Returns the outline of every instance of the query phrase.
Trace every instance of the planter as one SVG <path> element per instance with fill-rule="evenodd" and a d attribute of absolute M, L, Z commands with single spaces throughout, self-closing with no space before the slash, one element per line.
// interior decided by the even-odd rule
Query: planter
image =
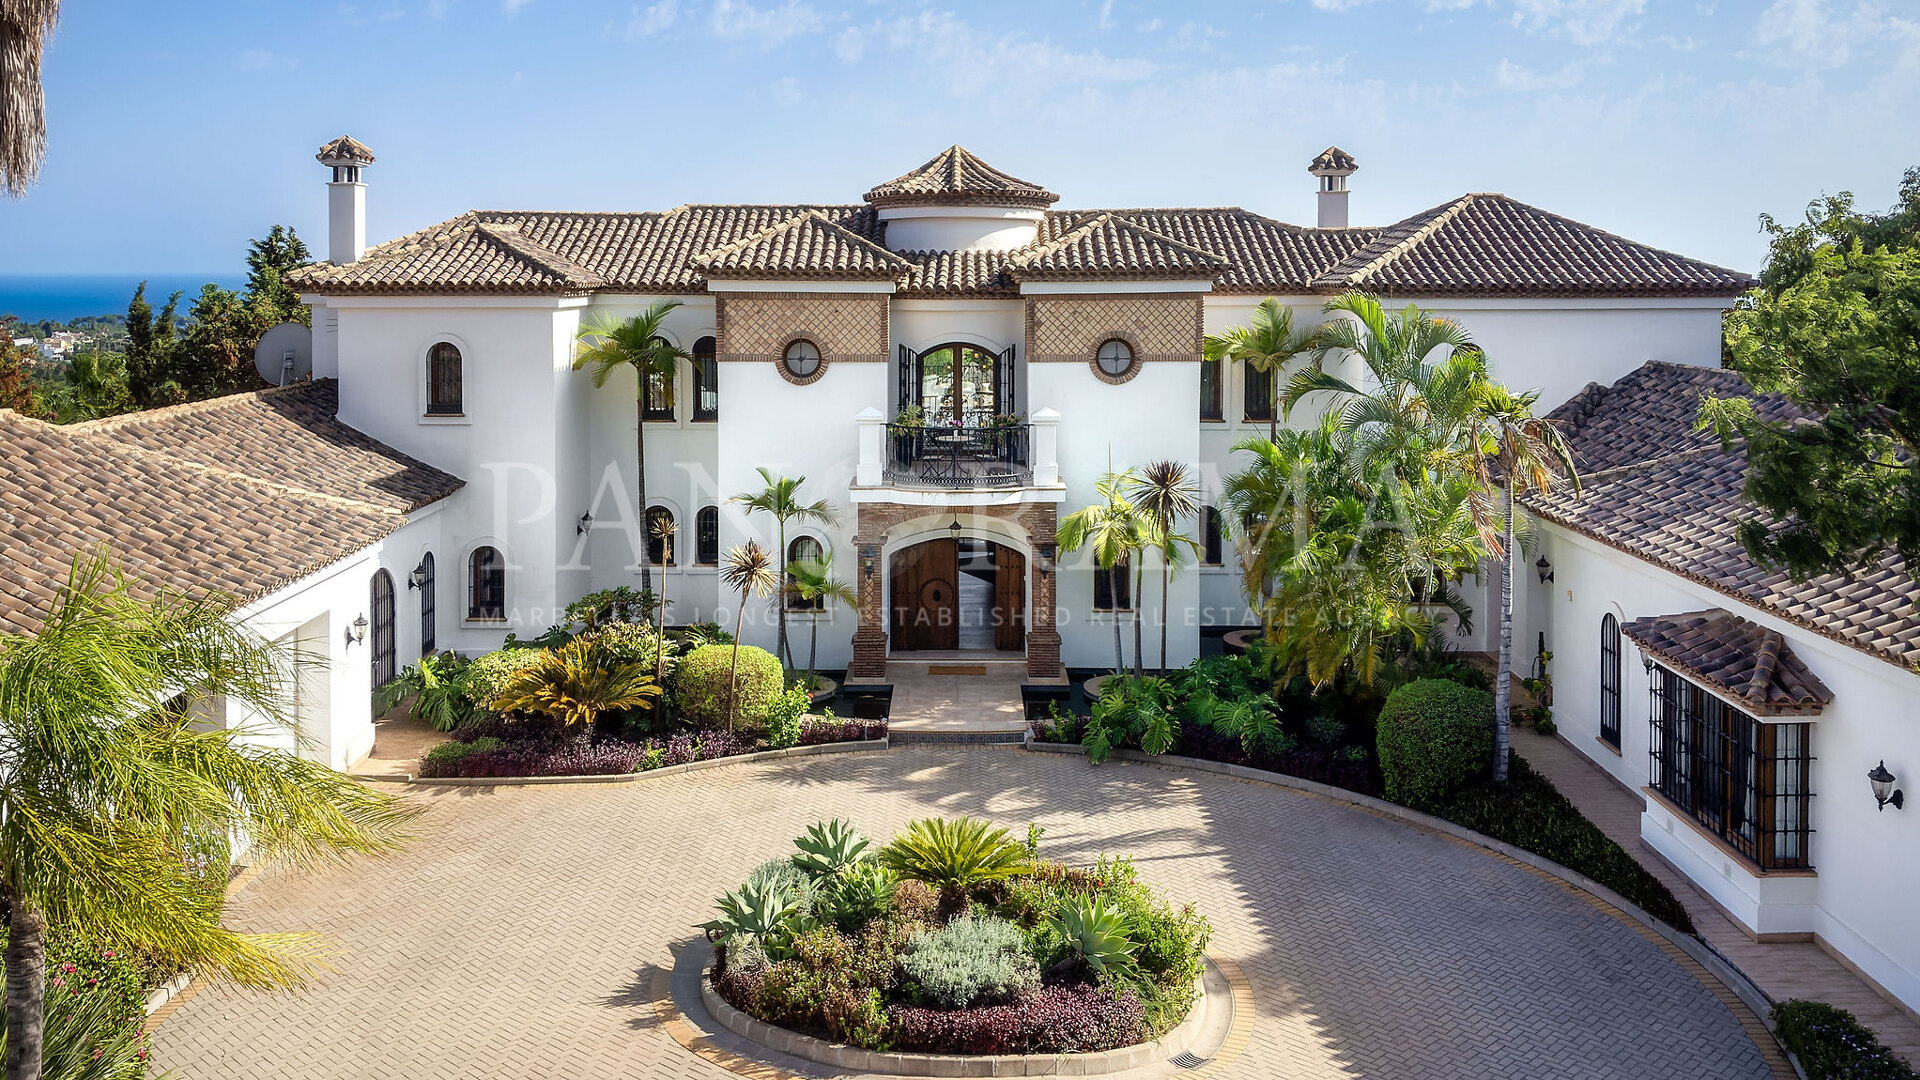
<path fill-rule="evenodd" d="M 1112 676 L 1108 675 L 1101 675 L 1088 679 L 1083 685 L 1085 696 L 1090 701 L 1098 700 L 1105 682 Z"/>
<path fill-rule="evenodd" d="M 1249 628 L 1230 632 L 1223 637 L 1222 642 L 1223 652 L 1227 655 L 1243 655 L 1247 653 L 1252 642 L 1260 639 L 1263 631 L 1257 628 Z"/>
<path fill-rule="evenodd" d="M 838 693 L 839 683 L 823 676 L 815 676 L 815 688 L 809 694 L 809 706 L 815 706 L 831 700 Z"/>
<path fill-rule="evenodd" d="M 1182 1022 L 1162 1037 L 1151 1042 L 1092 1053 L 1012 1055 L 973 1055 L 874 1051 L 812 1037 L 761 1021 L 733 1007 L 713 989 L 711 963 L 704 964 L 700 976 L 701 1002 L 718 1025 L 760 1046 L 822 1064 L 859 1073 L 920 1077 L 1093 1076 L 1120 1073 L 1162 1062 L 1211 1040 L 1205 1037 L 1237 1021 L 1238 995 L 1230 991 L 1228 979 L 1212 957 L 1207 957 L 1195 1002 Z"/>

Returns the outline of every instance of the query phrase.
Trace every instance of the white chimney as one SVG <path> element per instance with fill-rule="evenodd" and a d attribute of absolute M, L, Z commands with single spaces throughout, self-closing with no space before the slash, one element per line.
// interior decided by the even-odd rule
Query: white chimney
<path fill-rule="evenodd" d="M 375 162 L 373 154 L 365 145 L 344 135 L 322 147 L 316 156 L 319 161 L 332 169 L 332 178 L 329 184 L 329 235 L 328 260 L 336 265 L 356 262 L 365 251 L 365 185 L 360 178 L 362 168 Z"/>
<path fill-rule="evenodd" d="M 1319 178 L 1317 226 L 1321 228 L 1348 228 L 1349 215 L 1347 178 L 1358 170 L 1353 157 L 1337 147 L 1330 146 L 1310 162 L 1309 173 Z"/>

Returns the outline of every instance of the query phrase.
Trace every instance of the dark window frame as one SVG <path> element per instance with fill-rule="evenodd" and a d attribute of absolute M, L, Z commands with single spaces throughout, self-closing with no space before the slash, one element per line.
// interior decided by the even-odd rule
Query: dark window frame
<path fill-rule="evenodd" d="M 645 547 L 649 565 L 656 567 L 669 567 L 677 565 L 677 531 L 673 536 L 665 537 L 655 536 L 653 528 L 655 521 L 664 516 L 667 521 L 677 525 L 677 518 L 670 507 L 657 503 L 649 507 L 645 520 L 646 524 Z"/>
<path fill-rule="evenodd" d="M 1275 419 L 1273 372 L 1264 372 L 1255 368 L 1251 362 L 1243 362 L 1243 420 L 1247 422 L 1270 423 Z"/>
<path fill-rule="evenodd" d="M 1603 615 L 1600 631 L 1600 652 L 1599 739 L 1616 751 L 1621 750 L 1622 658 L 1623 641 L 1618 621 L 1612 611 Z"/>
<path fill-rule="evenodd" d="M 396 603 L 393 577 L 385 568 L 376 571 L 370 582 L 370 609 L 372 624 L 370 630 L 372 686 L 377 689 L 394 679 L 397 674 L 397 650 Z"/>
<path fill-rule="evenodd" d="M 1093 612 L 1128 612 L 1132 610 L 1131 588 L 1132 584 L 1130 561 L 1121 561 L 1110 568 L 1094 567 L 1094 583 Z"/>
<path fill-rule="evenodd" d="M 1224 422 L 1222 375 L 1223 361 L 1211 361 L 1203 359 L 1200 365 L 1200 388 L 1199 419 L 1203 422 Z"/>
<path fill-rule="evenodd" d="M 421 595 L 420 609 L 421 653 L 425 655 L 435 651 L 437 643 L 437 628 L 436 567 L 433 553 L 424 554 L 419 566 L 424 576 L 419 587 Z"/>
<path fill-rule="evenodd" d="M 824 353 L 816 343 L 806 338 L 795 338 L 783 347 L 779 363 L 790 378 L 797 380 L 810 380 L 819 374 L 825 361 Z M 811 361 L 811 365 L 807 371 L 797 370 L 795 364 L 796 359 L 795 350 L 803 346 L 813 351 L 811 356 L 800 358 Z"/>
<path fill-rule="evenodd" d="M 1205 566 L 1224 566 L 1224 536 L 1219 510 L 1212 506 L 1202 506 L 1201 511 L 1201 527 L 1202 541 L 1201 564 Z"/>
<path fill-rule="evenodd" d="M 717 422 L 719 417 L 717 350 L 717 340 L 712 336 L 703 336 L 693 344 L 691 369 L 693 388 L 691 396 L 693 404 L 692 421 L 700 423 Z"/>
<path fill-rule="evenodd" d="M 506 594 L 505 559 L 498 549 L 488 544 L 474 549 L 469 558 L 469 588 L 467 620 L 471 622 L 504 622 L 506 618 Z"/>
<path fill-rule="evenodd" d="M 1136 369 L 1138 358 L 1131 343 L 1122 338 L 1115 337 L 1106 339 L 1095 350 L 1094 362 L 1098 370 L 1110 378 L 1119 379 L 1127 377 Z M 1108 365 L 1108 348 L 1117 345 L 1119 352 L 1111 359 L 1124 359 L 1125 363 L 1117 370 L 1111 370 Z"/>
<path fill-rule="evenodd" d="M 429 349 L 427 365 L 427 395 L 426 416 L 464 416 L 464 358 L 458 346 L 448 341 L 439 341 Z"/>
<path fill-rule="evenodd" d="M 670 422 L 676 419 L 675 388 L 678 374 L 676 361 L 676 369 L 672 374 L 650 371 L 645 374 L 641 408 L 642 420 L 648 422 Z M 653 341 L 671 346 L 664 338 L 654 337 Z"/>
<path fill-rule="evenodd" d="M 1673 809 L 1761 870 L 1812 870 L 1810 855 L 1811 764 L 1810 723 L 1763 723 L 1657 663 L 1650 672 L 1650 787 Z"/>
<path fill-rule="evenodd" d="M 717 566 L 720 558 L 719 529 L 719 506 L 708 506 L 699 510 L 696 515 L 696 565 L 707 566 Z"/>

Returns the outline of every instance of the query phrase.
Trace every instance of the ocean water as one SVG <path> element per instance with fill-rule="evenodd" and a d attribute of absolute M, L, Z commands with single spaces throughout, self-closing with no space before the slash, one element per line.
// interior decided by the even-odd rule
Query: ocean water
<path fill-rule="evenodd" d="M 147 283 L 147 299 L 158 309 L 173 291 L 183 292 L 179 313 L 184 316 L 191 300 L 208 281 L 233 290 L 245 287 L 245 272 L 220 271 L 211 273 L 101 274 L 22 274 L 0 273 L 0 316 L 12 314 L 24 322 L 68 321 L 78 317 L 114 314 L 124 315 L 136 287 L 144 279 Z"/>

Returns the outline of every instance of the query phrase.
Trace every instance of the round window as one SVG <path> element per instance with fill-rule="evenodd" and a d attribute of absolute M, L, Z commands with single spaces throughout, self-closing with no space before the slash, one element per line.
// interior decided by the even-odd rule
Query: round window
<path fill-rule="evenodd" d="M 1122 340 L 1114 339 L 1102 344 L 1097 353 L 1096 361 L 1101 372 L 1112 377 L 1125 376 L 1132 369 L 1134 357 L 1130 346 Z"/>
<path fill-rule="evenodd" d="M 814 344 L 805 340 L 796 340 L 786 347 L 781 361 L 788 374 L 799 379 L 812 378 L 820 369 L 822 361 L 820 352 Z"/>

